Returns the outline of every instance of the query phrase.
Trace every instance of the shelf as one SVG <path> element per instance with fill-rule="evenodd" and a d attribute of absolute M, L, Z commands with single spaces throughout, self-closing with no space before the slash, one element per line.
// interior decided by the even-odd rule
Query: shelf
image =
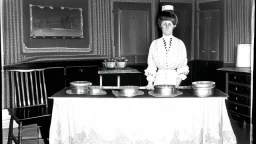
<path fill-rule="evenodd" d="M 251 73 L 251 68 L 249 67 L 225 67 L 217 69 L 217 70 L 221 71 L 236 72 Z"/>

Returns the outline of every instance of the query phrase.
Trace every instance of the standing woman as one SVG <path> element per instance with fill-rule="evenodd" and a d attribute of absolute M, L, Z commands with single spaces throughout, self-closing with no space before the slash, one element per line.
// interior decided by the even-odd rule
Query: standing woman
<path fill-rule="evenodd" d="M 163 36 L 160 38 L 153 41 L 150 46 L 148 57 L 148 66 L 145 72 L 146 77 L 148 82 L 147 89 L 153 89 L 155 85 L 174 85 L 177 87 L 180 85 L 181 81 L 186 79 L 187 75 L 189 72 L 189 68 L 187 65 L 187 55 L 186 48 L 183 42 L 179 39 L 173 35 L 173 30 L 176 26 L 178 22 L 177 15 L 172 11 L 163 11 L 158 14 L 157 20 L 157 25 L 161 28 Z"/>

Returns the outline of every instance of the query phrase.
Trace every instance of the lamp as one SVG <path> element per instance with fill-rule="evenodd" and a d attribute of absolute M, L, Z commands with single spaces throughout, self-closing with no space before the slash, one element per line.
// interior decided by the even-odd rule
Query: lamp
<path fill-rule="evenodd" d="M 237 47 L 237 52 L 236 63 L 236 67 L 250 67 L 250 46 L 252 45 L 248 44 L 238 44 Z"/>

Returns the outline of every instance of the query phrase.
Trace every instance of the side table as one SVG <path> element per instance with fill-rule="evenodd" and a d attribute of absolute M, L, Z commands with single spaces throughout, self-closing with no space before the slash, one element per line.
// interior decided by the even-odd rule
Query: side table
<path fill-rule="evenodd" d="M 99 68 L 98 73 L 100 76 L 100 86 L 103 86 L 103 75 L 107 75 L 108 73 L 108 75 L 112 74 L 116 74 L 117 76 L 117 87 L 120 87 L 120 74 L 126 74 L 131 73 L 129 74 L 133 73 L 135 74 L 142 73 L 140 72 L 136 69 L 130 68 L 131 67 L 126 67 L 121 69 L 116 68 L 112 69 L 108 68 Z"/>

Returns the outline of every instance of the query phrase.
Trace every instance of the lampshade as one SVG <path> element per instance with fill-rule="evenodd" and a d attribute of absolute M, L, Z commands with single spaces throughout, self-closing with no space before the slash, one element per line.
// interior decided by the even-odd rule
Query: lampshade
<path fill-rule="evenodd" d="M 248 44 L 238 44 L 237 47 L 237 52 L 236 63 L 236 67 L 250 67 L 250 49 L 251 47 L 250 46 L 252 45 Z"/>

